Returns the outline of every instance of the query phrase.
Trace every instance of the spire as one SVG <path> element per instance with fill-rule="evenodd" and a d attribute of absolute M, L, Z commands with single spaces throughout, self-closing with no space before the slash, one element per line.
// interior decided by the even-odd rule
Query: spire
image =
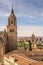
<path fill-rule="evenodd" d="M 11 14 L 14 14 L 13 5 L 12 3 L 12 7 Z"/>

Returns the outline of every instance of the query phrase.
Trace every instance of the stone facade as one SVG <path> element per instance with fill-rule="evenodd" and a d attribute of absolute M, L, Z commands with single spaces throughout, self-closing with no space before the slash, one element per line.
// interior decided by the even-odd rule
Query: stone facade
<path fill-rule="evenodd" d="M 36 50 L 37 48 L 36 38 L 34 34 L 32 34 L 31 38 L 32 46 L 32 50 Z"/>
<path fill-rule="evenodd" d="M 12 9 L 10 16 L 9 14 L 8 21 L 7 29 L 8 37 L 8 41 L 9 51 L 11 51 L 17 48 L 17 24 L 16 17 L 14 13 L 13 8 Z"/>
<path fill-rule="evenodd" d="M 4 51 L 3 53 L 5 54 L 6 53 L 10 51 L 17 49 L 17 21 L 16 21 L 16 17 L 13 10 L 13 7 L 12 7 L 11 14 L 9 15 L 9 17 L 8 17 L 8 25 L 7 25 L 7 31 L 4 29 L 4 31 L 0 31 L 0 43 L 1 43 L 0 48 L 3 49 Z M 4 46 L 4 49 L 3 49 Z M 2 54 L 0 53 L 0 54 Z M 2 42 L 2 43 L 1 42 Z"/>

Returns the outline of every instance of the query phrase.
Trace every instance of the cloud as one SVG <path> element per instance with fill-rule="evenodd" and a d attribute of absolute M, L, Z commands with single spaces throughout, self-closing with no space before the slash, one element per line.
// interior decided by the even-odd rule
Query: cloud
<path fill-rule="evenodd" d="M 2 17 L 2 20 L 0 20 L 0 21 L 5 21 L 5 19 L 3 17 L 8 17 L 11 10 L 12 4 L 13 3 L 14 12 L 17 17 L 19 20 L 17 20 L 18 23 L 21 23 L 22 25 L 25 24 L 25 25 L 29 25 L 29 23 L 31 23 L 30 25 L 32 25 L 32 23 L 34 23 L 34 25 L 38 25 L 40 26 L 43 25 L 42 21 L 43 21 L 43 18 L 42 17 L 43 17 L 43 0 L 0 0 L 0 17 Z M 26 22 L 29 22 L 29 23 L 26 23 Z M 23 20 L 20 20 L 23 19 Z M 21 17 L 21 19 L 20 18 Z M 21 21 L 23 21 L 21 22 Z M 3 24 L 3 25 L 5 25 Z M 0 18 L 1 19 L 1 18 Z M 25 20 L 24 19 L 25 19 Z M 6 21 L 7 21 L 7 20 Z M 20 22 L 19 21 L 20 21 Z M 37 24 L 36 24 L 37 23 Z M 39 25 L 40 24 L 40 25 Z"/>
<path fill-rule="evenodd" d="M 0 14 L 1 17 L 8 17 L 10 13 L 6 13 L 2 12 Z"/>
<path fill-rule="evenodd" d="M 39 16 L 43 16 L 43 12 L 39 14 L 41 15 Z"/>
<path fill-rule="evenodd" d="M 23 13 L 17 13 L 16 16 L 19 17 L 23 17 L 27 18 L 25 17 L 33 19 L 37 17 L 27 14 Z"/>
<path fill-rule="evenodd" d="M 41 26 L 42 27 L 38 26 L 18 26 L 18 30 L 17 28 L 18 32 L 18 36 L 19 36 L 23 37 L 21 36 L 27 37 L 32 35 L 33 33 L 37 36 L 43 36 L 43 27 Z"/>
<path fill-rule="evenodd" d="M 0 26 L 0 31 L 4 31 L 5 28 L 6 30 L 6 26 Z"/>
<path fill-rule="evenodd" d="M 25 36 L 23 37 L 28 37 L 32 35 L 33 33 L 37 36 L 43 36 L 43 26 L 39 27 L 41 26 L 31 26 L 33 25 L 29 26 L 24 26 L 20 25 L 22 26 L 17 26 L 17 36 L 21 37 Z M 0 31 L 4 31 L 5 28 L 7 31 L 7 27 L 5 26 L 0 26 Z"/>
<path fill-rule="evenodd" d="M 34 21 L 30 20 L 32 21 L 28 21 L 26 22 L 31 23 L 34 24 L 38 22 Z"/>
<path fill-rule="evenodd" d="M 29 1 L 31 0 L 3 0 L 5 1 L 1 0 L 0 1 L 0 2 L 2 6 L 0 6 L 0 10 L 3 11 L 5 11 L 5 13 L 11 10 L 12 4 L 13 3 L 15 14 L 16 12 L 16 15 L 20 17 L 21 16 L 22 18 L 22 16 L 26 17 L 33 18 L 37 17 L 40 13 L 42 10 L 43 12 L 43 8 L 39 7 L 41 8 L 37 7 L 40 5 L 41 6 L 43 6 L 43 5 L 40 4 L 43 3 L 39 0 L 33 1 L 35 0 L 31 1 L 33 0 Z M 1 8 L 2 7 L 4 8 Z"/>
<path fill-rule="evenodd" d="M 28 16 L 28 17 L 32 18 L 36 18 L 33 16 Z"/>

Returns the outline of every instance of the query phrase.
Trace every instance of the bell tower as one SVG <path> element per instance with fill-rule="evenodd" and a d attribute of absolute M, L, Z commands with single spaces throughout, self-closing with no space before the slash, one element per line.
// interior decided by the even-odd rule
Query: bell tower
<path fill-rule="evenodd" d="M 9 15 L 8 20 L 7 30 L 8 36 L 8 47 L 9 51 L 15 50 L 17 47 L 17 24 L 16 17 L 14 13 L 13 6 L 12 7 L 11 14 Z"/>

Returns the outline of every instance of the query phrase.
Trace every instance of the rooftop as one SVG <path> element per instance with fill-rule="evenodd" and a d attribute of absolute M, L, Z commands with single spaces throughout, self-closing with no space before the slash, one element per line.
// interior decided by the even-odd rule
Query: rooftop
<path fill-rule="evenodd" d="M 6 55 L 5 58 L 6 56 L 9 60 L 9 57 L 11 57 L 17 60 L 16 63 L 19 65 L 28 65 L 33 63 L 34 62 L 38 62 L 36 61 L 35 61 L 29 58 L 25 57 L 24 56 L 23 58 L 24 54 L 21 55 L 17 54 L 12 54 L 10 55 Z"/>
<path fill-rule="evenodd" d="M 29 51 L 31 52 L 26 52 L 22 50 L 18 49 L 20 50 L 16 50 L 9 53 L 4 56 L 8 58 L 11 57 L 17 60 L 16 63 L 20 65 L 30 65 L 28 64 L 35 65 L 43 65 L 43 62 L 41 60 L 40 62 L 36 60 L 32 59 L 29 57 L 27 56 L 32 54 L 33 55 L 37 53 L 38 54 L 42 54 L 43 56 L 43 51 L 31 51 L 33 52 Z"/>

